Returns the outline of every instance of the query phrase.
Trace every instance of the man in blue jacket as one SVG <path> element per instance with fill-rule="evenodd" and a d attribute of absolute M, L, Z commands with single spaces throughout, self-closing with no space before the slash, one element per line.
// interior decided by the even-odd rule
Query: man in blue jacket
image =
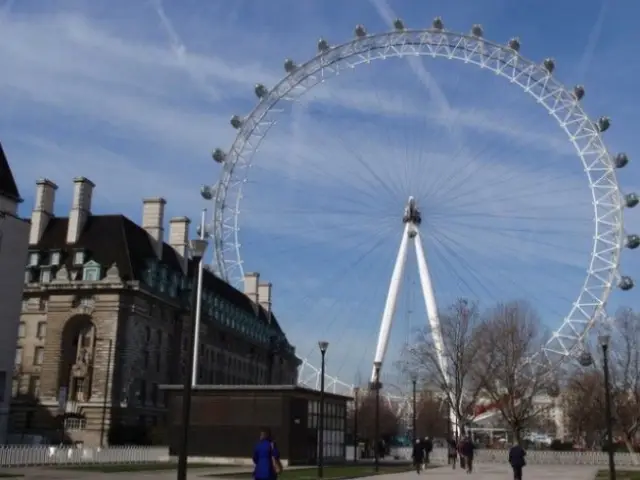
<path fill-rule="evenodd" d="M 525 455 L 526 457 L 526 452 L 522 446 L 517 442 L 510 448 L 509 453 L 508 460 L 513 470 L 514 480 L 522 480 L 522 472 L 523 468 L 526 464 Z"/>
<path fill-rule="evenodd" d="M 262 428 L 260 434 L 260 438 L 254 448 L 253 456 L 254 470 L 253 478 L 256 480 L 276 480 L 278 475 L 282 470 L 282 465 L 280 459 L 280 454 L 268 428 Z"/>

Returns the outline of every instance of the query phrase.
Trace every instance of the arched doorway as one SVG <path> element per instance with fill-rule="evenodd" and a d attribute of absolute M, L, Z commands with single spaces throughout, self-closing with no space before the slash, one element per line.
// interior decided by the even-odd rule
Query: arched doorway
<path fill-rule="evenodd" d="M 84 402 L 89 400 L 91 389 L 96 338 L 96 328 L 90 316 L 86 315 L 75 315 L 66 322 L 62 332 L 59 377 L 59 387 L 66 389 L 68 400 L 74 402 Z"/>

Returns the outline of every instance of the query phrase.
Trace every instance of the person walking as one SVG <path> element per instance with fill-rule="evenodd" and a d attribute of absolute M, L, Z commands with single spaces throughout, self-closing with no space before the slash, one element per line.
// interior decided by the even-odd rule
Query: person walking
<path fill-rule="evenodd" d="M 471 474 L 473 470 L 473 463 L 475 446 L 469 436 L 465 436 L 462 441 L 460 449 L 461 457 L 461 467 L 466 469 L 467 474 Z M 464 464 L 463 466 L 462 457 L 464 457 Z"/>
<path fill-rule="evenodd" d="M 523 468 L 526 464 L 526 452 L 525 450 L 516 439 L 516 443 L 510 448 L 509 453 L 508 460 L 512 468 L 514 477 L 513 475 L 514 480 L 522 480 L 522 476 Z"/>
<path fill-rule="evenodd" d="M 448 461 L 454 470 L 456 469 L 457 459 L 458 453 L 457 449 L 457 445 L 455 439 L 452 438 L 447 441 L 448 449 Z"/>
<path fill-rule="evenodd" d="M 416 439 L 413 446 L 412 457 L 414 465 L 418 474 L 420 474 L 422 467 L 424 451 L 423 445 L 422 445 L 420 440 Z"/>
<path fill-rule="evenodd" d="M 283 470 L 280 458 L 280 454 L 276 445 L 272 438 L 269 428 L 262 428 L 260 432 L 260 436 L 259 440 L 254 447 L 253 456 L 254 469 L 253 476 L 254 480 L 277 480 L 278 476 Z"/>
<path fill-rule="evenodd" d="M 428 436 L 424 438 L 423 446 L 424 450 L 424 466 L 425 470 L 428 466 L 430 461 L 430 455 L 433 449 L 433 442 Z"/>

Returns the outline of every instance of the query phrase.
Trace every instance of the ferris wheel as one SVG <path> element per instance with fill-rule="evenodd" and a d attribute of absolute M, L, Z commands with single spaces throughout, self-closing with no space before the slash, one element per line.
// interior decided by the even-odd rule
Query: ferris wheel
<path fill-rule="evenodd" d="M 582 106 L 586 88 L 579 85 L 568 89 L 554 77 L 556 65 L 552 58 L 535 63 L 520 54 L 521 42 L 515 37 L 502 45 L 485 39 L 481 25 L 474 25 L 468 34 L 446 30 L 441 18 L 436 18 L 428 29 L 408 29 L 401 20 L 395 20 L 393 31 L 371 34 L 360 24 L 355 29 L 353 39 L 337 45 L 323 39 L 318 40 L 316 56 L 301 64 L 287 58 L 284 63 L 285 76 L 271 88 L 257 83 L 254 92 L 258 101 L 249 114 L 232 116 L 230 124 L 238 132 L 230 148 L 215 148 L 212 157 L 221 169 L 217 183 L 201 187 L 202 197 L 215 205 L 207 226 L 214 243 L 213 269 L 231 285 L 241 285 L 244 277 L 242 231 L 243 202 L 252 186 L 252 177 L 257 166 L 256 153 L 270 148 L 263 141 L 277 123 L 297 114 L 296 106 L 304 102 L 315 88 L 380 61 L 401 58 L 411 60 L 417 57 L 458 60 L 461 65 L 477 67 L 505 80 L 504 85 L 524 93 L 532 105 L 539 105 L 576 157 L 588 195 L 579 202 L 589 210 L 589 233 L 581 232 L 581 238 L 589 241 L 589 249 L 582 265 L 582 278 L 573 285 L 572 299 L 563 300 L 566 309 L 553 320 L 553 333 L 543 349 L 544 356 L 560 359 L 574 356 L 595 323 L 604 316 L 604 309 L 612 289 L 632 290 L 634 279 L 619 272 L 623 248 L 634 249 L 640 246 L 640 236 L 624 232 L 623 209 L 635 207 L 639 202 L 638 194 L 621 192 L 616 171 L 626 166 L 630 160 L 625 153 L 609 154 L 602 135 L 612 126 L 608 116 L 591 120 Z M 400 241 L 390 269 L 380 329 L 375 352 L 372 380 L 385 359 L 392 323 L 397 310 L 406 260 L 413 246 L 429 325 L 436 345 L 442 344 L 435 289 L 439 284 L 433 278 L 432 250 L 425 243 L 438 221 L 447 224 L 450 212 L 431 214 L 432 204 L 428 201 L 439 195 L 419 195 L 407 190 L 403 202 L 394 213 Z M 455 242 L 465 242 L 454 232 L 434 240 L 434 249 L 449 253 L 464 262 Z M 516 238 L 520 229 L 502 224 L 505 238 L 514 238 L 514 244 L 529 248 L 529 254 L 535 254 L 524 236 Z M 357 162 L 376 179 L 380 191 L 385 190 L 384 176 L 372 173 L 362 158 Z M 487 233 L 490 228 L 475 223 L 468 237 Z M 492 194 L 510 186 L 507 175 Z M 293 202 L 301 208 L 313 198 L 307 196 Z M 479 214 L 472 203 L 466 203 L 468 216 Z M 440 177 L 440 183 L 445 183 L 455 176 L 456 171 Z M 551 175 L 541 175 L 535 183 L 550 182 Z M 327 221 L 325 228 L 337 233 L 337 224 Z M 409 184 L 416 185 L 415 175 L 405 171 Z M 451 272 L 456 269 L 443 260 L 441 268 Z M 494 205 L 493 219 L 504 212 Z M 517 226 L 524 224 L 528 217 L 520 215 Z M 309 212 L 304 221 L 313 222 L 316 218 Z M 302 156 L 301 150 L 280 155 Z M 302 228 L 300 222 L 291 220 L 293 228 Z M 566 205 L 556 204 L 547 208 L 563 209 Z M 385 232 L 387 239 L 393 238 L 393 229 Z M 552 235 L 538 230 L 540 237 Z M 337 202 L 340 192 L 332 191 Z M 465 181 L 453 184 L 460 189 Z M 478 203 L 486 197 L 476 195 Z M 300 162 L 300 171 L 307 166 Z"/>

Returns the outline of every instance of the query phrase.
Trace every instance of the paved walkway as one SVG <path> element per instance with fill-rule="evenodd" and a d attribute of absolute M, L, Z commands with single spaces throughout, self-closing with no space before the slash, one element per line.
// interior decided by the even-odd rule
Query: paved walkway
<path fill-rule="evenodd" d="M 419 475 L 413 472 L 378 476 L 369 478 L 379 480 L 427 480 L 431 479 L 468 480 L 510 480 L 514 477 L 509 465 L 492 465 L 482 464 L 474 467 L 474 472 L 470 475 L 460 469 L 453 470 L 448 467 L 431 469 Z M 598 469 L 594 467 L 574 466 L 546 466 L 537 465 L 524 467 L 523 480 L 542 480 L 546 479 L 565 480 L 593 480 Z"/>

